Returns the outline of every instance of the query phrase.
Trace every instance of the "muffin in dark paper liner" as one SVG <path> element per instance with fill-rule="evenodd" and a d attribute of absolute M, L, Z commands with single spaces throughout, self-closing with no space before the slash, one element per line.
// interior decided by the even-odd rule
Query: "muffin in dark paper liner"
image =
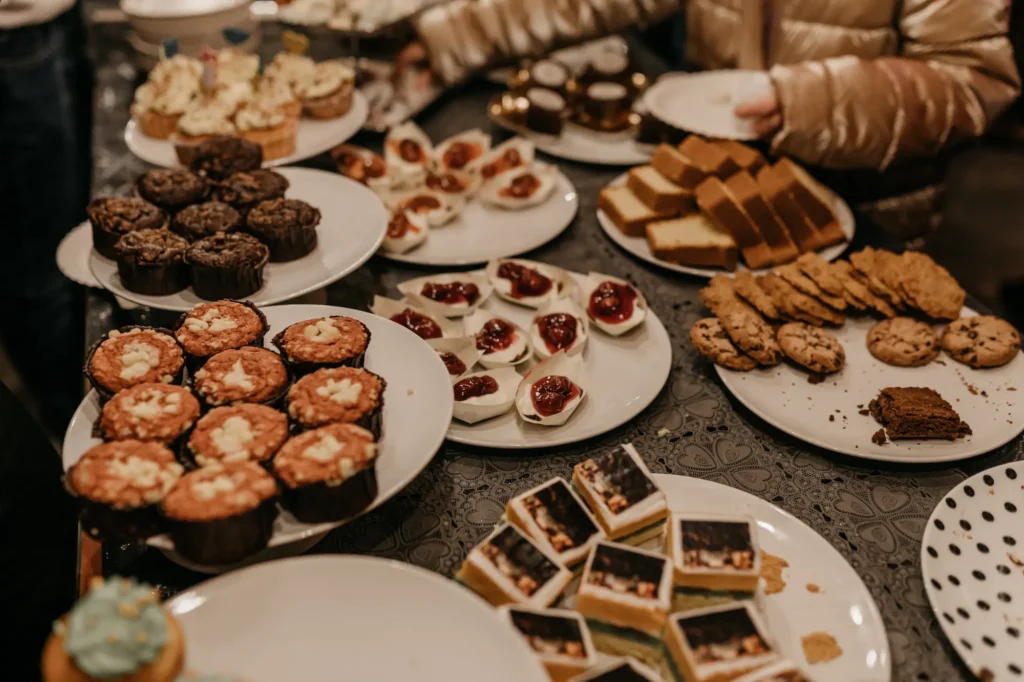
<path fill-rule="evenodd" d="M 219 201 L 209 201 L 191 205 L 178 212 L 171 221 L 171 230 L 192 242 L 220 233 L 232 232 L 237 230 L 243 225 L 241 214 L 230 205 Z"/>
<path fill-rule="evenodd" d="M 386 382 L 382 377 L 362 368 L 339 367 L 322 369 L 302 377 L 289 389 L 286 399 L 288 416 L 301 428 L 310 429 L 334 423 L 354 424 L 369 430 L 376 440 L 381 437 L 383 405 Z"/>
<path fill-rule="evenodd" d="M 148 383 L 134 386 L 120 391 L 104 404 L 101 414 L 94 427 L 94 435 L 106 441 L 137 440 L 161 443 L 168 446 L 171 450 L 177 452 L 200 415 L 200 403 L 187 388 L 160 383 Z"/>
<path fill-rule="evenodd" d="M 236 563 L 249 557 L 266 547 L 272 534 L 274 521 L 278 512 L 275 501 L 279 491 L 275 479 L 254 461 L 211 465 L 186 473 L 168 491 L 160 505 L 160 510 L 177 553 L 187 560 L 204 565 L 218 566 Z"/>
<path fill-rule="evenodd" d="M 111 331 L 93 345 L 87 356 L 83 371 L 102 401 L 109 400 L 116 392 L 138 384 L 147 383 L 181 384 L 185 367 L 183 351 L 170 329 L 130 325 Z"/>
<path fill-rule="evenodd" d="M 152 169 L 142 174 L 136 179 L 134 187 L 138 196 L 172 214 L 190 205 L 205 201 L 211 190 L 211 182 L 187 170 L 179 169 Z"/>
<path fill-rule="evenodd" d="M 253 461 L 268 467 L 271 459 L 290 436 L 289 422 L 285 414 L 268 406 L 255 404 L 240 404 L 214 408 L 201 418 L 189 435 L 184 453 L 188 461 L 201 467 L 219 463 L 230 463 L 244 461 Z"/>
<path fill-rule="evenodd" d="M 371 340 L 371 332 L 364 324 L 353 318 L 344 316 L 331 316 L 306 320 L 291 325 L 273 337 L 272 343 L 280 352 L 285 362 L 298 377 L 323 368 L 346 366 L 359 368 L 363 366 L 367 349 Z"/>
<path fill-rule="evenodd" d="M 252 171 L 234 173 L 222 181 L 218 186 L 216 193 L 217 200 L 231 205 L 244 216 L 260 202 L 283 197 L 289 186 L 289 181 L 283 176 L 273 171 L 265 169 L 259 169 Z"/>
<path fill-rule="evenodd" d="M 211 356 L 221 351 L 249 346 L 262 348 L 269 326 L 263 312 L 249 301 L 223 300 L 199 304 L 179 318 L 174 327 L 174 335 L 185 351 L 186 363 L 190 371 L 195 371 Z"/>
<path fill-rule="evenodd" d="M 92 230 L 93 247 L 101 255 L 112 260 L 116 258 L 115 245 L 122 236 L 133 231 L 143 229 L 157 229 L 166 228 L 169 222 L 167 214 L 160 208 L 143 199 L 135 197 L 99 197 L 91 201 L 87 208 L 87 214 Z"/>
<path fill-rule="evenodd" d="M 165 229 L 141 229 L 123 235 L 115 245 L 115 251 L 119 277 L 125 289 L 141 294 L 159 296 L 173 294 L 188 286 L 188 272 L 184 265 L 184 254 L 189 245 L 186 239 Z"/>
<path fill-rule="evenodd" d="M 206 300 L 246 298 L 263 287 L 263 271 L 269 259 L 269 248 L 250 235 L 241 233 L 223 233 L 202 239 L 192 244 L 185 253 L 185 263 L 189 269 L 193 293 Z"/>
<path fill-rule="evenodd" d="M 298 520 L 308 523 L 333 522 L 351 517 L 365 510 L 377 496 L 377 482 L 375 468 L 378 451 L 372 433 L 354 424 L 333 424 L 292 437 L 279 451 L 272 461 L 272 472 L 281 483 L 283 504 Z"/>
<path fill-rule="evenodd" d="M 158 443 L 135 440 L 122 440 L 98 445 L 88 450 L 68 471 L 64 480 L 66 489 L 80 504 L 82 528 L 92 537 L 115 542 L 133 542 L 154 534 L 159 528 L 158 504 L 182 475 L 183 468 L 170 449 Z"/>
<path fill-rule="evenodd" d="M 261 202 L 249 212 L 246 221 L 246 230 L 269 247 L 271 262 L 285 262 L 295 260 L 308 254 L 316 247 L 317 239 L 316 228 L 322 216 L 319 210 L 301 200 L 280 198 Z"/>
<path fill-rule="evenodd" d="M 241 348 L 222 351 L 212 356 L 191 377 L 192 388 L 202 403 L 208 407 L 245 403 L 263 404 L 270 406 L 276 405 L 287 392 L 290 382 L 289 373 L 279 355 L 267 349 L 246 346 Z"/>
<path fill-rule="evenodd" d="M 200 143 L 193 148 L 189 166 L 194 173 L 220 182 L 236 172 L 245 172 L 259 169 L 263 161 L 262 147 L 257 143 L 232 136 L 217 136 Z"/>

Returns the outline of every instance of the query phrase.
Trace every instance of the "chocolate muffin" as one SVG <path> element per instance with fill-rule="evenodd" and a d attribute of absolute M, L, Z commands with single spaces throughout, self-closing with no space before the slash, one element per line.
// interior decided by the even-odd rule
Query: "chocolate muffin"
<path fill-rule="evenodd" d="M 169 212 L 174 213 L 190 205 L 204 201 L 210 192 L 210 182 L 187 170 L 175 169 L 155 169 L 143 173 L 135 182 L 136 193 L 142 198 Z"/>
<path fill-rule="evenodd" d="M 274 171 L 262 169 L 251 171 L 235 173 L 222 181 L 217 190 L 216 198 L 220 201 L 230 204 L 244 215 L 260 202 L 283 197 L 289 186 L 288 180 Z"/>
<path fill-rule="evenodd" d="M 257 143 L 233 136 L 217 136 L 200 143 L 195 147 L 190 165 L 191 170 L 199 175 L 215 181 L 221 181 L 236 173 L 256 170 L 261 167 L 263 160 L 262 146 Z"/>
<path fill-rule="evenodd" d="M 116 242 L 115 249 L 119 276 L 124 287 L 130 291 L 148 295 L 160 296 L 172 294 L 185 288 L 188 284 L 188 274 L 183 262 L 184 254 L 189 245 L 186 239 L 165 229 L 142 229 L 125 234 Z"/>
<path fill-rule="evenodd" d="M 103 256 L 112 259 L 116 259 L 115 245 L 122 235 L 141 229 L 155 229 L 166 228 L 168 224 L 168 217 L 160 208 L 142 199 L 134 197 L 101 197 L 92 200 L 87 207 L 87 215 L 92 227 L 92 234 L 94 249 Z"/>
<path fill-rule="evenodd" d="M 268 247 L 249 234 L 237 233 L 220 233 L 200 240 L 191 245 L 186 252 L 184 261 L 190 272 L 190 281 L 194 293 L 202 299 L 213 300 L 224 298 L 244 298 L 258 291 L 263 285 L 263 271 L 270 254 Z"/>
<path fill-rule="evenodd" d="M 217 201 L 210 201 L 204 203 L 188 206 L 176 214 L 171 223 L 172 230 L 192 242 L 220 233 L 233 232 L 242 226 L 242 216 L 230 205 Z"/>
<path fill-rule="evenodd" d="M 321 214 L 318 209 L 300 200 L 280 198 L 261 202 L 249 212 L 246 223 L 248 231 L 270 247 L 270 261 L 275 262 L 283 262 L 295 260 L 310 253 L 317 244 L 316 226 L 320 223 Z"/>

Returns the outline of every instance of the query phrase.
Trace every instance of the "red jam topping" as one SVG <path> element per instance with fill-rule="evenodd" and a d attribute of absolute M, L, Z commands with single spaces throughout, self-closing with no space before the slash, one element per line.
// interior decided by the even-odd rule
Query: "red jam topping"
<path fill-rule="evenodd" d="M 539 415 L 546 417 L 560 413 L 569 401 L 582 395 L 580 388 L 565 376 L 551 375 L 543 378 L 533 385 L 531 399 L 534 407 Z"/>
<path fill-rule="evenodd" d="M 401 204 L 400 208 L 404 210 L 410 210 L 418 214 L 428 213 L 441 207 L 441 201 L 435 197 L 427 195 L 416 195 L 406 200 Z"/>
<path fill-rule="evenodd" d="M 422 163 L 426 161 L 426 156 L 422 147 L 417 141 L 410 139 L 403 139 L 397 144 L 398 154 L 405 161 L 411 163 Z"/>
<path fill-rule="evenodd" d="M 439 175 L 429 174 L 426 180 L 426 184 L 430 189 L 447 193 L 460 193 L 467 188 L 460 179 L 453 174 L 449 173 Z"/>
<path fill-rule="evenodd" d="M 468 399 L 495 393 L 498 389 L 498 385 L 495 379 L 490 376 L 486 376 L 469 377 L 456 383 L 453 388 L 455 401 L 464 401 Z"/>
<path fill-rule="evenodd" d="M 522 165 L 522 158 L 518 150 L 514 148 L 510 148 L 493 161 L 487 164 L 481 169 L 481 173 L 484 178 L 491 178 L 505 171 Z"/>
<path fill-rule="evenodd" d="M 501 197 L 524 199 L 529 197 L 537 191 L 541 184 L 540 179 L 531 173 L 527 173 L 517 177 L 511 181 L 508 187 L 503 188 L 498 192 Z"/>
<path fill-rule="evenodd" d="M 510 280 L 512 284 L 511 297 L 518 298 L 542 296 L 551 290 L 553 284 L 551 279 L 541 274 L 538 270 L 511 261 L 507 261 L 500 264 L 497 273 L 497 277 Z"/>
<path fill-rule="evenodd" d="M 359 182 L 365 182 L 369 178 L 380 178 L 386 174 L 386 165 L 383 159 L 375 154 L 369 153 L 364 155 L 354 150 L 345 150 L 338 155 L 337 160 L 338 165 L 348 177 Z"/>
<path fill-rule="evenodd" d="M 476 337 L 476 348 L 488 354 L 506 349 L 512 345 L 516 336 L 516 330 L 513 325 L 500 318 L 493 318 L 484 324 Z"/>
<path fill-rule="evenodd" d="M 478 287 L 474 283 L 453 282 L 449 283 L 426 283 L 420 292 L 422 296 L 437 302 L 449 305 L 465 304 L 472 305 L 479 298 L 480 294 Z"/>
<path fill-rule="evenodd" d="M 395 322 L 409 329 L 422 338 L 427 339 L 438 338 L 442 337 L 442 331 L 440 327 L 433 319 L 407 308 L 400 313 L 391 317 L 391 321 Z"/>
<path fill-rule="evenodd" d="M 538 331 L 546 346 L 552 354 L 560 350 L 571 347 L 577 338 L 577 320 L 573 315 L 562 313 L 554 313 L 542 317 L 537 320 Z"/>
<path fill-rule="evenodd" d="M 622 323 L 632 316 L 637 296 L 636 290 L 631 286 L 611 281 L 606 281 L 599 285 L 590 296 L 588 308 L 589 314 L 594 318 L 612 324 Z"/>
<path fill-rule="evenodd" d="M 451 376 L 458 376 L 466 372 L 467 368 L 465 364 L 454 354 L 450 352 L 441 352 L 440 356 Z"/>
<path fill-rule="evenodd" d="M 403 212 L 399 212 L 392 216 L 388 224 L 387 231 L 387 237 L 391 239 L 401 239 L 409 232 L 417 233 L 421 230 L 411 223 Z"/>
<path fill-rule="evenodd" d="M 481 145 L 467 142 L 457 141 L 448 146 L 442 158 L 445 167 L 458 170 L 463 168 L 470 162 L 482 155 L 483 151 Z"/>

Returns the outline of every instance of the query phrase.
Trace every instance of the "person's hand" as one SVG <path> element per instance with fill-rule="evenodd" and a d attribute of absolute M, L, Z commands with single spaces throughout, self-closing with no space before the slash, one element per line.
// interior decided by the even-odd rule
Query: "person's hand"
<path fill-rule="evenodd" d="M 417 79 L 416 86 L 425 88 L 430 85 L 433 80 L 433 75 L 429 68 L 428 53 L 421 42 L 412 42 L 400 51 L 395 59 L 391 79 L 393 85 L 398 86 L 410 70 L 422 69 L 422 72 Z"/>
<path fill-rule="evenodd" d="M 738 105 L 734 108 L 734 114 L 739 118 L 751 120 L 755 134 L 759 137 L 763 138 L 771 136 L 782 127 L 782 115 L 776 93 L 772 93 Z"/>

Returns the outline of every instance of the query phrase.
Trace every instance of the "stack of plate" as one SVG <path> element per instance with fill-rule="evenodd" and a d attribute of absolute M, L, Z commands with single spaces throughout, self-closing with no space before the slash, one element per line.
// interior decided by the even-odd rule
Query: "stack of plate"
<path fill-rule="evenodd" d="M 168 39 L 177 39 L 180 53 L 196 57 L 204 46 L 218 48 L 226 46 L 226 42 L 221 32 L 224 27 L 235 27 L 249 32 L 250 38 L 240 46 L 249 51 L 255 51 L 260 45 L 259 21 L 250 10 L 250 0 L 132 0 L 121 0 L 121 8 L 127 17 L 131 27 L 129 40 L 136 50 L 138 63 L 142 68 L 151 69 L 158 59 L 161 42 Z"/>

